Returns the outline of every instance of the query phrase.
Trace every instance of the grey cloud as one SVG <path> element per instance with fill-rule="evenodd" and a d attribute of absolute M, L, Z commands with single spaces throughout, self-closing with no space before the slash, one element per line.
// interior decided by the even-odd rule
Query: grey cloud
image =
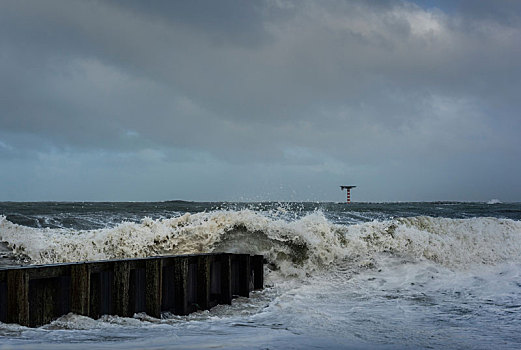
<path fill-rule="evenodd" d="M 180 158 L 195 159 L 203 153 L 224 164 L 273 166 L 273 179 L 306 170 L 331 177 L 357 169 L 392 168 L 402 177 L 398 163 L 426 169 L 436 164 L 432 177 L 452 168 L 461 175 L 474 166 L 480 153 L 492 162 L 498 152 L 505 161 L 520 156 L 521 103 L 518 97 L 521 89 L 521 27 L 519 6 L 503 0 L 490 12 L 490 2 L 480 2 L 471 10 L 465 1 L 456 6 L 440 2 L 435 10 L 430 2 L 378 1 L 223 1 L 154 1 L 56 1 L 4 1 L 0 3 L 0 131 L 5 135 L 33 135 L 35 141 L 23 143 L 37 149 L 57 149 L 61 152 L 103 152 L 165 155 L 159 162 L 177 162 Z M 0 157 L 7 157 L 7 149 L 0 146 Z"/>
<path fill-rule="evenodd" d="M 457 13 L 464 16 L 482 19 L 488 19 L 506 24 L 518 25 L 519 23 L 521 11 L 521 3 L 517 1 L 505 0 L 490 1 L 484 0 L 458 0 L 460 1 L 442 0 L 430 1 L 419 1 L 418 3 L 423 6 L 440 8 L 451 13 Z"/>
<path fill-rule="evenodd" d="M 269 39 L 264 27 L 263 22 L 268 10 L 275 7 L 266 8 L 264 1 L 254 1 L 226 0 L 217 2 L 200 0 L 188 1 L 161 1 L 145 2 L 137 0 L 126 1 L 122 0 L 114 0 L 109 3 L 138 17 L 148 16 L 151 21 L 160 20 L 175 26 L 182 25 L 208 36 L 217 44 L 224 44 L 229 43 L 233 45 L 255 46 Z M 278 15 L 282 15 L 284 11 L 279 11 Z M 273 12 L 269 15 L 277 15 Z M 108 3 L 104 1 L 101 5 Z"/>

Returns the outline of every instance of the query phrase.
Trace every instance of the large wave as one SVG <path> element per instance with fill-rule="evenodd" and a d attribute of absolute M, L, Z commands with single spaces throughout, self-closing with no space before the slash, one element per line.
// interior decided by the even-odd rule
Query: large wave
<path fill-rule="evenodd" d="M 483 217 L 466 219 L 437 218 L 422 216 L 346 225 L 333 224 L 319 211 L 295 220 L 270 217 L 254 210 L 222 211 L 185 214 L 174 218 L 155 220 L 146 217 L 140 223 L 124 222 L 112 228 L 86 230 L 31 228 L 15 224 L 0 215 L 0 238 L 15 255 L 29 263 L 36 264 L 141 257 L 161 255 L 215 252 L 238 252 L 265 255 L 269 268 L 287 276 L 291 275 L 302 276 L 324 268 L 338 261 L 360 268 L 377 266 L 381 257 L 390 255 L 410 261 L 427 260 L 452 268 L 463 268 L 477 264 L 493 264 L 509 261 L 518 261 L 521 256 L 521 221 Z"/>

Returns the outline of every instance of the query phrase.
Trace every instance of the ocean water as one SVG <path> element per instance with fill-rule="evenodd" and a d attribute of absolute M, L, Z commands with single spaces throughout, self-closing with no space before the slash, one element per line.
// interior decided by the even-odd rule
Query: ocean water
<path fill-rule="evenodd" d="M 250 298 L 237 298 L 233 303 L 182 317 L 165 313 L 159 320 L 140 313 L 131 318 L 105 316 L 98 320 L 72 314 L 68 314 L 45 326 L 33 329 L 13 324 L 0 324 L 0 349 L 184 349 L 188 348 L 273 349 L 521 349 L 521 204 L 492 201 L 485 203 L 438 202 L 434 203 L 208 203 L 173 201 L 156 203 L 0 203 L 0 265 L 35 264 L 205 252 L 234 252 L 262 254 L 266 257 L 264 290 L 252 293 Z"/>

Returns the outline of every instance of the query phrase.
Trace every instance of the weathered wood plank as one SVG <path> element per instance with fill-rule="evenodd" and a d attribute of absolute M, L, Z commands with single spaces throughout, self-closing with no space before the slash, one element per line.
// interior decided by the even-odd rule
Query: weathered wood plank
<path fill-rule="evenodd" d="M 209 309 L 210 295 L 210 267 L 211 257 L 207 255 L 197 256 L 197 288 L 196 292 L 197 298 L 197 304 L 201 310 L 205 310 Z"/>
<path fill-rule="evenodd" d="M 117 315 L 126 317 L 131 316 L 129 308 L 129 295 L 130 273 L 130 265 L 128 261 L 115 261 L 114 264 L 114 276 L 113 293 L 114 313 Z"/>
<path fill-rule="evenodd" d="M 250 260 L 251 268 L 253 272 L 253 288 L 254 290 L 258 290 L 263 289 L 264 281 L 264 268 L 263 261 L 264 257 L 261 255 L 257 255 L 250 257 Z"/>
<path fill-rule="evenodd" d="M 188 276 L 188 258 L 182 257 L 175 259 L 174 270 L 174 276 L 175 302 L 175 307 L 174 312 L 178 315 L 184 315 L 188 314 L 187 280 Z"/>
<path fill-rule="evenodd" d="M 238 296 L 249 297 L 250 285 L 250 256 L 247 254 L 236 254 L 232 256 L 232 280 L 233 294 Z"/>
<path fill-rule="evenodd" d="M 152 317 L 161 318 L 161 301 L 162 279 L 162 259 L 158 258 L 151 260 L 147 260 L 145 264 L 145 272 L 146 286 L 145 297 L 146 313 Z"/>
<path fill-rule="evenodd" d="M 79 315 L 89 316 L 90 298 L 90 286 L 91 276 L 90 269 L 88 264 L 83 263 L 81 264 L 77 264 L 71 265 L 71 311 Z"/>
<path fill-rule="evenodd" d="M 21 325 L 29 325 L 29 275 L 27 269 L 15 269 L 7 271 L 7 323 L 17 323 Z"/>
<path fill-rule="evenodd" d="M 233 294 L 232 287 L 232 275 L 231 258 L 231 254 L 221 254 L 219 257 L 221 264 L 221 292 L 220 303 L 225 304 L 231 304 Z"/>

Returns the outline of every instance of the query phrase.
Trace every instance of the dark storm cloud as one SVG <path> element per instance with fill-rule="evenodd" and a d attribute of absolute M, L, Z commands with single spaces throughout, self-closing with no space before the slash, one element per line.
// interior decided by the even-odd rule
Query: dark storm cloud
<path fill-rule="evenodd" d="M 490 166 L 480 170 L 485 181 L 497 176 L 495 168 L 508 165 L 520 155 L 521 105 L 521 36 L 520 5 L 512 1 L 411 2 L 397 1 L 97 1 L 4 1 L 0 3 L 0 158 L 9 159 L 33 152 L 42 152 L 40 160 L 59 159 L 72 164 L 75 155 L 94 161 L 96 153 L 116 163 L 119 158 L 163 162 L 165 171 L 178 161 L 199 161 L 203 153 L 225 178 L 234 178 L 222 170 L 228 165 L 263 164 L 271 168 L 269 179 L 291 177 L 308 171 L 309 181 L 327 177 L 329 181 L 348 175 L 375 181 L 392 168 L 394 173 L 388 180 L 407 186 L 402 178 L 412 173 L 418 174 L 418 188 L 430 181 L 462 183 L 479 163 Z M 452 172 L 457 180 L 440 180 L 445 173 Z M 62 153 L 66 158 L 44 156 Z M 508 172 L 519 175 L 519 167 Z"/>

